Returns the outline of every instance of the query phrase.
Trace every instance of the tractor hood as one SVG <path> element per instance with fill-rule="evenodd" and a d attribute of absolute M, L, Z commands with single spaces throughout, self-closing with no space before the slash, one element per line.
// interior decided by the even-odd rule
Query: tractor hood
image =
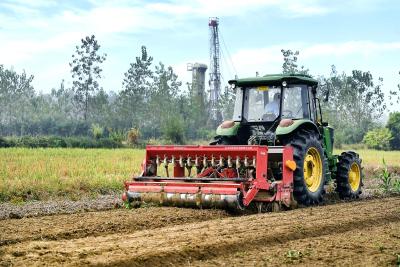
<path fill-rule="evenodd" d="M 230 80 L 228 83 L 232 85 L 233 84 L 240 87 L 247 87 L 263 85 L 271 85 L 278 86 L 282 85 L 282 82 L 285 81 L 289 84 L 305 84 L 310 86 L 314 86 L 318 85 L 318 81 L 312 78 L 311 76 L 302 74 L 271 74 L 260 77 L 244 78 L 240 79 Z"/>

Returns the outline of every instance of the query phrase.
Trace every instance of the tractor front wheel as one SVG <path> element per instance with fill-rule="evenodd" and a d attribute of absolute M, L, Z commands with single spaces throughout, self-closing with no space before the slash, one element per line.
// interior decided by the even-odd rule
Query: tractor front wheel
<path fill-rule="evenodd" d="M 336 191 L 338 192 L 341 199 L 353 199 L 358 198 L 361 193 L 362 183 L 363 173 L 362 175 L 361 160 L 358 154 L 352 151 L 348 151 L 343 153 L 339 156 L 339 160 L 337 164 L 336 183 Z"/>
<path fill-rule="evenodd" d="M 326 160 L 320 140 L 315 132 L 301 129 L 288 138 L 285 143 L 292 146 L 294 150 L 294 160 L 297 164 L 297 168 L 294 172 L 294 198 L 299 203 L 307 206 L 319 203 L 323 201 L 324 189 L 326 173 L 328 169 Z"/>

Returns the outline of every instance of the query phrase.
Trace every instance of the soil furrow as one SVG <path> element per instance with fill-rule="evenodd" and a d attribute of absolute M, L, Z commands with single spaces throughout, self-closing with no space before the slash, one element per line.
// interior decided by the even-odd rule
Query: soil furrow
<path fill-rule="evenodd" d="M 185 264 L 194 260 L 209 260 L 220 256 L 263 247 L 285 245 L 286 243 L 315 237 L 328 236 L 354 231 L 361 227 L 379 227 L 392 221 L 398 227 L 400 223 L 400 197 L 383 199 L 326 206 L 279 213 L 226 218 L 202 222 L 189 223 L 182 225 L 168 226 L 154 230 L 144 230 L 126 234 L 114 234 L 61 241 L 42 241 L 24 242 L 17 244 L 3 247 L 2 257 L 4 261 L 16 264 L 44 264 L 53 265 L 57 264 L 76 265 L 88 264 L 93 265 L 106 265 L 113 264 L 135 266 L 144 265 L 159 266 L 167 264 Z"/>
<path fill-rule="evenodd" d="M 89 212 L 65 215 L 58 215 L 17 219 L 0 220 L 0 247 L 25 241 L 40 240 L 55 240 L 80 238 L 90 236 L 96 236 L 114 233 L 131 233 L 145 229 L 151 229 L 185 223 L 215 219 L 229 216 L 229 214 L 221 210 L 203 210 L 183 209 L 164 207 L 153 207 L 130 210 L 123 209 L 97 212 Z"/>

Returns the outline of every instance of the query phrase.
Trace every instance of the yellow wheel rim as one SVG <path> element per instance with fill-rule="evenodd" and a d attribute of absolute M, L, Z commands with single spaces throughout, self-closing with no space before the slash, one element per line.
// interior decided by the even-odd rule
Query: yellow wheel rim
<path fill-rule="evenodd" d="M 316 192 L 319 188 L 322 182 L 323 168 L 321 157 L 319 152 L 316 148 L 312 147 L 310 147 L 307 151 L 305 156 L 303 169 L 304 171 L 304 177 L 305 183 L 309 191 L 314 192 Z"/>
<path fill-rule="evenodd" d="M 359 165 L 355 162 L 354 161 L 351 165 L 349 172 L 349 183 L 352 190 L 353 191 L 357 191 L 360 185 L 361 179 L 361 174 Z"/>

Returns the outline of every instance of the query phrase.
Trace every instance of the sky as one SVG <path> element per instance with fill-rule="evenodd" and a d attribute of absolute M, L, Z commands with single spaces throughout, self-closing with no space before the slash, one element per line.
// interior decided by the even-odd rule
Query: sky
<path fill-rule="evenodd" d="M 201 62 L 209 65 L 209 17 L 219 17 L 222 54 L 221 66 L 224 84 L 236 75 L 243 77 L 281 72 L 282 66 L 281 49 L 300 50 L 299 63 L 309 69 L 312 76 L 329 75 L 332 64 L 340 72 L 344 71 L 349 74 L 354 69 L 371 71 L 376 81 L 382 76 L 384 92 L 395 89 L 400 82 L 400 0 L 338 0 L 334 1 L 312 0 L 198 0 L 194 1 L 174 0 L 167 1 L 155 0 L 71 0 L 67 1 L 45 0 L 0 0 L 0 63 L 19 72 L 23 70 L 35 76 L 33 84 L 37 91 L 47 93 L 53 88 L 58 88 L 63 78 L 68 86 L 72 84 L 69 63 L 72 55 L 81 38 L 94 34 L 101 47 L 100 51 L 107 54 L 107 59 L 103 64 L 103 77 L 100 82 L 106 91 L 120 91 L 124 73 L 140 53 L 140 46 L 145 45 L 156 63 L 162 62 L 173 67 L 183 84 L 190 82 L 191 74 L 187 70 L 187 63 Z M 389 111 L 400 111 L 400 106 L 391 106 Z"/>

